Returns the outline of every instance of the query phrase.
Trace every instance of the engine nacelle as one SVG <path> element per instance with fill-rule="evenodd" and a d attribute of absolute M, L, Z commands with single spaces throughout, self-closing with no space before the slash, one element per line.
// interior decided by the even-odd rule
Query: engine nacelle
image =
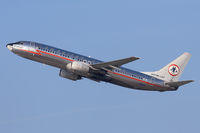
<path fill-rule="evenodd" d="M 72 80 L 76 81 L 74 80 L 80 80 L 81 78 L 82 77 L 70 71 L 61 69 L 59 75 L 61 77 L 66 78 Z"/>
<path fill-rule="evenodd" d="M 89 70 L 90 69 L 88 65 L 82 62 L 78 62 L 74 61 L 75 62 L 69 63 L 66 65 L 67 70 L 68 70 L 79 75 L 83 75 L 83 76 L 88 74 Z"/>

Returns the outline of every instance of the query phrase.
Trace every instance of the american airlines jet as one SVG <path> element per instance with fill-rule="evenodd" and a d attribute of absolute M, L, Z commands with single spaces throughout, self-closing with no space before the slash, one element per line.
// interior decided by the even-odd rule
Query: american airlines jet
<path fill-rule="evenodd" d="M 22 57 L 38 62 L 56 67 L 60 69 L 60 76 L 74 81 L 79 80 L 83 78 L 87 78 L 98 82 L 102 81 L 111 83 L 125 87 L 135 89 L 141 90 L 158 91 L 162 92 L 165 91 L 172 91 L 177 90 L 181 86 L 193 82 L 193 80 L 179 81 L 181 75 L 191 56 L 189 53 L 184 53 L 179 57 L 167 65 L 163 68 L 157 71 L 153 72 L 139 72 L 122 67 L 122 65 L 139 59 L 138 57 L 131 57 L 123 59 L 113 61 L 105 62 L 85 56 L 74 53 L 64 50 L 46 45 L 39 43 L 27 41 L 18 41 L 20 42 L 11 43 L 6 45 L 7 48 L 14 53 Z"/>

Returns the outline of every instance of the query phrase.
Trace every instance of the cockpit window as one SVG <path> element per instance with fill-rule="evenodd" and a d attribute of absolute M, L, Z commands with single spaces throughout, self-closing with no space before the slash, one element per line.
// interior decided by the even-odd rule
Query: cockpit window
<path fill-rule="evenodd" d="M 23 44 L 23 42 L 19 41 L 14 44 Z"/>

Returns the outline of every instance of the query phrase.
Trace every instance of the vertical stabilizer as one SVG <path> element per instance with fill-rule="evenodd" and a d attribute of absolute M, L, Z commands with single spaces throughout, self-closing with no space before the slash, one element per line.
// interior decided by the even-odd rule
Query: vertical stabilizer
<path fill-rule="evenodd" d="M 144 73 L 155 77 L 169 82 L 172 81 L 178 81 L 184 69 L 191 57 L 191 54 L 186 52 L 184 53 L 176 59 L 158 71 L 154 72 L 144 72 Z"/>

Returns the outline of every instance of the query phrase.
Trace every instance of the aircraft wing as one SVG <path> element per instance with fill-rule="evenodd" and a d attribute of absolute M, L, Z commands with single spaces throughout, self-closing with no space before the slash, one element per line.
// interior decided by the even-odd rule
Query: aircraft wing
<path fill-rule="evenodd" d="M 101 68 L 105 68 L 110 67 L 108 68 L 112 67 L 110 68 L 119 67 L 124 64 L 134 61 L 140 59 L 137 57 L 130 57 L 128 58 L 122 59 L 113 61 L 100 63 L 92 65 L 92 67 L 97 69 Z"/>

